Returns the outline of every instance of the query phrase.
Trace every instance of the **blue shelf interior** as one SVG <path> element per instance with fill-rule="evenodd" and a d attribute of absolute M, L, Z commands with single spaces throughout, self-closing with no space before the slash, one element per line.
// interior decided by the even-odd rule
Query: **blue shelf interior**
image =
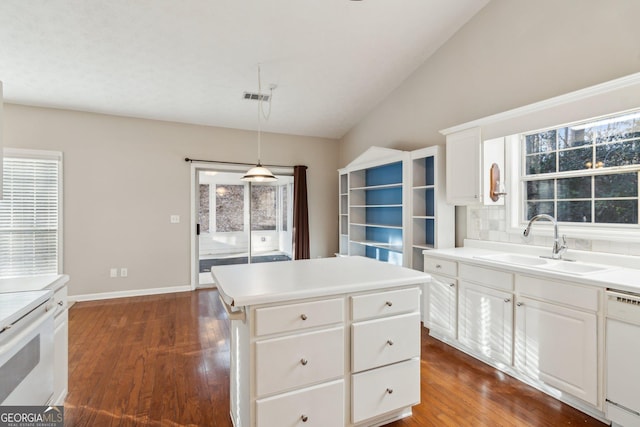
<path fill-rule="evenodd" d="M 402 162 L 396 162 L 372 168 L 365 170 L 365 186 L 372 186 L 394 184 L 402 183 L 403 178 L 402 173 Z"/>
<path fill-rule="evenodd" d="M 386 262 L 396 265 L 402 265 L 402 253 L 390 251 L 385 249 L 373 247 L 367 247 L 365 255 L 367 257 Z"/>
<path fill-rule="evenodd" d="M 426 174 L 425 179 L 425 184 L 428 185 L 434 185 L 435 181 L 435 180 L 434 157 L 429 157 L 425 158 L 425 170 Z"/>
<path fill-rule="evenodd" d="M 435 243 L 435 234 L 434 221 L 430 219 L 426 219 L 425 230 L 425 241 L 427 245 L 434 245 Z"/>
<path fill-rule="evenodd" d="M 365 218 L 367 224 L 375 224 L 391 226 L 402 226 L 402 207 L 367 207 L 366 210 L 366 220 Z"/>
<path fill-rule="evenodd" d="M 434 216 L 435 214 L 434 192 L 434 190 L 432 189 L 426 189 L 425 192 L 425 215 L 428 216 Z"/>
<path fill-rule="evenodd" d="M 367 227 L 365 235 L 366 235 L 366 240 L 371 241 L 379 242 L 385 244 L 389 244 L 397 246 L 402 246 L 402 229 L 391 229 L 375 227 Z"/>
<path fill-rule="evenodd" d="M 367 190 L 365 196 L 365 201 L 366 205 L 390 205 L 394 204 L 401 205 L 402 203 L 402 188 L 385 188 L 383 189 L 379 189 Z"/>

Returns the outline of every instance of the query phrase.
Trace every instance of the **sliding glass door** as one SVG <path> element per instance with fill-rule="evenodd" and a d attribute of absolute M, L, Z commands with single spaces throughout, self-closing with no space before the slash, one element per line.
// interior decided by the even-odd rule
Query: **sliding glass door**
<path fill-rule="evenodd" d="M 271 183 L 249 183 L 241 181 L 242 173 L 207 170 L 198 170 L 197 177 L 198 256 L 199 286 L 212 284 L 210 272 L 211 266 L 265 262 L 292 260 L 292 202 L 293 176 L 278 176 L 278 181 Z"/>

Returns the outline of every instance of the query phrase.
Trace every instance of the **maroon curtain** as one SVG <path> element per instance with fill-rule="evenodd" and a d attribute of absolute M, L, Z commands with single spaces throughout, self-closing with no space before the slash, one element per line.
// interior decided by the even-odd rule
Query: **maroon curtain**
<path fill-rule="evenodd" d="M 293 209 L 293 245 L 294 259 L 310 259 L 309 233 L 308 212 L 307 184 L 306 173 L 307 166 L 294 166 L 294 186 Z"/>

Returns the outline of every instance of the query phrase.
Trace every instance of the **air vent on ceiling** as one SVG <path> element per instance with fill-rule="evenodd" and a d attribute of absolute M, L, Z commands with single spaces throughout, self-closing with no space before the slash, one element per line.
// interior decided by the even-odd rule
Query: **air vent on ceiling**
<path fill-rule="evenodd" d="M 269 100 L 271 96 L 270 94 L 264 94 L 256 93 L 244 92 L 242 97 L 246 100 L 254 100 L 258 101 L 269 102 Z"/>

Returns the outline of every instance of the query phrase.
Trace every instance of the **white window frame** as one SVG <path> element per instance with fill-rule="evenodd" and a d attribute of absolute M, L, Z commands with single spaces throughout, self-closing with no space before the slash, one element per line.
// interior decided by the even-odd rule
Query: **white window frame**
<path fill-rule="evenodd" d="M 508 232 L 521 235 L 528 222 L 524 219 L 526 206 L 525 181 L 524 177 L 525 159 L 522 139 L 524 135 L 558 128 L 574 126 L 615 116 L 640 111 L 636 108 L 583 120 L 551 126 L 537 130 L 529 131 L 505 137 L 505 151 L 507 182 L 507 191 L 510 196 L 506 205 L 509 223 Z M 640 237 L 640 224 L 597 224 L 559 223 L 560 233 L 572 238 L 594 240 L 605 240 L 621 242 L 637 242 Z M 581 176 L 591 176 L 603 174 L 636 172 L 640 171 L 640 165 L 632 165 L 599 169 L 595 169 L 591 174 L 584 171 L 577 171 L 562 174 L 562 178 L 569 178 Z M 554 232 L 552 224 L 541 221 L 535 225 L 537 235 L 552 236 Z M 557 178 L 557 173 L 545 174 L 548 179 Z M 640 179 L 638 185 L 638 194 L 640 194 Z"/>
<path fill-rule="evenodd" d="M 63 274 L 64 258 L 64 243 L 63 239 L 64 233 L 63 227 L 64 209 L 63 185 L 64 177 L 64 170 L 63 153 L 59 151 L 55 151 L 28 149 L 3 148 L 3 156 L 6 158 L 16 158 L 42 160 L 52 160 L 57 161 L 59 165 L 58 184 L 58 197 L 57 246 L 57 274 Z"/>

